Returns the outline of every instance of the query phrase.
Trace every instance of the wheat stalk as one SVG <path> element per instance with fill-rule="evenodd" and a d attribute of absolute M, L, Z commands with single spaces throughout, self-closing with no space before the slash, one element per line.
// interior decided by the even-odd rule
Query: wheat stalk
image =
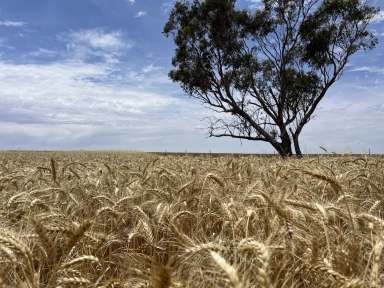
<path fill-rule="evenodd" d="M 216 252 L 210 250 L 210 254 L 215 263 L 224 271 L 231 283 L 234 288 L 242 288 L 243 286 L 238 276 L 236 269 L 225 260 L 221 255 Z"/>
<path fill-rule="evenodd" d="M 384 241 L 382 240 L 378 240 L 380 241 L 377 241 L 373 248 L 372 254 L 373 254 L 372 260 L 372 264 L 370 282 L 370 286 L 371 288 L 382 287 L 381 283 L 380 282 L 380 271 L 382 260 L 381 262 L 383 247 L 384 249 Z"/>

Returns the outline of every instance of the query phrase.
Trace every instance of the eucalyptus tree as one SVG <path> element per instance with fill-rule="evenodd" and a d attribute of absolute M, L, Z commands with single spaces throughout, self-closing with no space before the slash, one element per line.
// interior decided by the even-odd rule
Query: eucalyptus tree
<path fill-rule="evenodd" d="M 262 0 L 259 8 L 252 10 L 238 7 L 236 0 L 178 0 L 175 4 L 164 27 L 164 34 L 173 38 L 176 48 L 172 63 L 174 67 L 169 74 L 172 80 L 179 83 L 187 94 L 199 100 L 207 107 L 217 112 L 216 117 L 210 119 L 209 134 L 213 137 L 229 137 L 270 143 L 281 156 L 288 156 L 294 153 L 301 156 L 299 137 L 304 127 L 311 119 L 317 107 L 330 88 L 342 75 L 351 56 L 357 52 L 374 48 L 377 44 L 377 39 L 368 29 L 369 23 L 377 13 L 377 9 L 360 0 Z"/>

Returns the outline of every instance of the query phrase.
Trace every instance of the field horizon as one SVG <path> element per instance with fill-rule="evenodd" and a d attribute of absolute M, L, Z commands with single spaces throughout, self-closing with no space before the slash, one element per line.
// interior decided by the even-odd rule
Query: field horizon
<path fill-rule="evenodd" d="M 273 157 L 275 156 L 281 158 L 280 154 L 274 153 L 253 153 L 231 152 L 212 152 L 174 151 L 148 151 L 116 149 L 51 149 L 53 150 L 45 149 L 40 150 L 34 149 L 0 149 L 0 153 L 47 153 L 45 154 L 54 153 L 115 153 L 138 154 L 149 154 L 161 156 L 183 156 L 181 155 L 190 156 L 214 156 L 218 157 L 223 156 L 238 156 L 245 157 L 249 156 L 264 157 Z M 330 156 L 337 157 L 344 157 L 348 156 L 353 157 L 362 157 L 366 156 L 379 157 L 384 156 L 384 153 L 358 153 L 348 152 L 342 153 L 330 152 L 326 153 L 303 153 L 304 157 Z M 289 157 L 296 158 L 296 155 L 293 155 Z"/>

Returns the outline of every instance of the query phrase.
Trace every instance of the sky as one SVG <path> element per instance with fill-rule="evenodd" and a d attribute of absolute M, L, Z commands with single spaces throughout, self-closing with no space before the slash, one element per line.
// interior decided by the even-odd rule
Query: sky
<path fill-rule="evenodd" d="M 163 36 L 162 30 L 174 1 L 167 0 L 0 0 L 0 149 L 67 150 L 89 149 L 94 150 L 109 150 L 199 152 L 274 153 L 269 144 L 229 139 L 208 138 L 206 118 L 209 114 L 207 109 L 186 95 L 179 86 L 168 78 L 174 47 L 172 40 Z M 342 79 L 329 91 L 313 119 L 304 129 L 301 138 L 303 153 L 321 153 L 320 145 L 333 152 L 348 153 L 384 153 L 384 12 L 380 12 L 370 27 L 381 41 L 377 49 L 355 55 L 351 60 Z M 239 0 L 238 5 L 255 10 L 259 0 Z M 371 4 L 384 9 L 384 0 L 371 0 Z"/>

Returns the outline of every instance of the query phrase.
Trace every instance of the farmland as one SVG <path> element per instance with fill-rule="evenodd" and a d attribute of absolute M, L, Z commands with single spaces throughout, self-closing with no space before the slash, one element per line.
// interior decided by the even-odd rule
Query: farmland
<path fill-rule="evenodd" d="M 0 287 L 36 288 L 45 287 L 237 287 L 384 287 L 382 259 L 384 240 L 384 209 L 384 158 L 376 156 L 315 156 L 286 160 L 276 157 L 243 156 L 178 155 L 111 152 L 1 152 L 0 157 L 0 222 Z"/>

